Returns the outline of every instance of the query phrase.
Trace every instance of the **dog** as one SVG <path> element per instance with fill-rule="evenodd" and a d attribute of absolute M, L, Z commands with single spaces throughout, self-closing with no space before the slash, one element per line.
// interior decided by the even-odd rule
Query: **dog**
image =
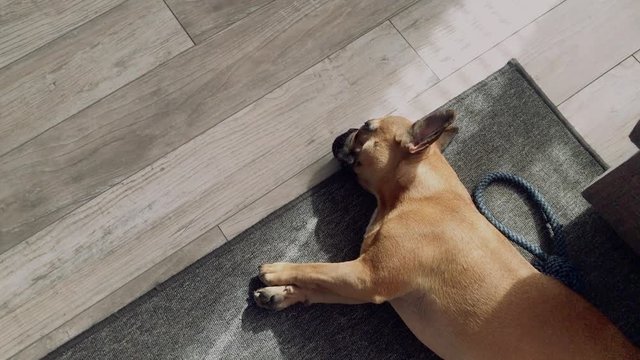
<path fill-rule="evenodd" d="M 580 296 L 555 279 L 538 272 L 476 208 L 468 192 L 441 153 L 458 131 L 454 124 L 455 112 L 448 110 L 430 114 L 414 123 L 403 117 L 390 116 L 366 121 L 360 129 L 351 129 L 337 138 L 333 145 L 334 156 L 346 166 L 352 168 L 361 186 L 376 197 L 377 207 L 365 232 L 360 254 L 357 259 L 340 263 L 273 263 L 260 266 L 259 277 L 266 286 L 253 292 L 257 306 L 278 311 L 297 303 L 329 303 L 352 304 L 389 302 L 415 336 L 426 346 L 445 359 L 640 359 L 640 353 L 606 317 Z"/>

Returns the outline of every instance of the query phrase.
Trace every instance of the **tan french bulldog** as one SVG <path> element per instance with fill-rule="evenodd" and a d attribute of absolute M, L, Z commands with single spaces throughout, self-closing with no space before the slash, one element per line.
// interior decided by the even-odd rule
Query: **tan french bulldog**
<path fill-rule="evenodd" d="M 377 197 L 377 208 L 365 233 L 360 255 L 356 260 L 339 263 L 316 263 L 304 264 L 278 263 L 261 265 L 258 276 L 268 286 L 253 293 L 257 304 L 268 309 L 281 310 L 295 303 L 334 303 L 349 304 L 389 302 L 418 339 L 442 358 L 453 359 L 640 359 L 640 353 L 607 318 L 581 297 L 556 280 L 540 273 L 527 262 L 500 232 L 477 211 L 469 194 L 441 152 L 456 133 L 453 110 L 431 114 L 413 124 L 405 118 L 392 116 L 367 121 L 361 128 L 349 130 L 334 141 L 334 155 L 342 162 L 352 167 L 361 185 Z"/>

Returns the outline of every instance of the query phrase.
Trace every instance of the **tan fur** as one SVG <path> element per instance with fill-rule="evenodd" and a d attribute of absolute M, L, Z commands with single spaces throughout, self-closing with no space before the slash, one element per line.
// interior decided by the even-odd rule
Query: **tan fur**
<path fill-rule="evenodd" d="M 296 303 L 390 303 L 415 335 L 427 346 L 445 359 L 640 359 L 640 353 L 611 322 L 586 301 L 557 281 L 536 271 L 514 248 L 476 209 L 468 193 L 442 154 L 441 149 L 456 131 L 449 124 L 432 138 L 415 139 L 425 129 L 416 127 L 436 124 L 433 116 L 454 116 L 450 113 L 437 113 L 413 126 L 409 120 L 399 117 L 388 117 L 372 120 L 349 139 L 350 149 L 358 156 L 354 169 L 362 186 L 376 196 L 378 205 L 364 238 L 359 259 L 337 264 L 265 264 L 260 269 L 260 278 L 268 287 L 255 291 L 255 299 L 259 306 L 279 310 Z"/>

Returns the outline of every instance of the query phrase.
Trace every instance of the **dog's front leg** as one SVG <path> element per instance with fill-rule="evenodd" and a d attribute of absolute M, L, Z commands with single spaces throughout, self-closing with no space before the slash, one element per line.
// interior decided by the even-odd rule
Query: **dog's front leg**
<path fill-rule="evenodd" d="M 375 282 L 369 269 L 359 260 L 340 263 L 327 263 L 295 264 L 287 263 L 265 264 L 260 267 L 260 278 L 268 287 L 257 290 L 254 294 L 255 301 L 259 306 L 276 310 L 280 310 L 295 303 L 302 302 L 307 304 L 316 303 L 335 303 L 354 304 L 370 302 L 379 303 L 388 300 L 376 291 Z"/>
<path fill-rule="evenodd" d="M 334 304 L 360 304 L 368 301 L 364 301 L 345 297 L 329 292 L 316 289 L 303 288 L 293 285 L 286 285 L 284 286 L 270 286 L 259 289 L 254 292 L 254 299 L 257 305 L 263 308 L 278 311 L 297 303 L 303 303 L 306 305 L 317 303 Z"/>

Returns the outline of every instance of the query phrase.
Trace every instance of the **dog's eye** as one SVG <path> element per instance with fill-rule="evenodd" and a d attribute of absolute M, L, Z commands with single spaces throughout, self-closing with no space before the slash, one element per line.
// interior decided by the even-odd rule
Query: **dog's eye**
<path fill-rule="evenodd" d="M 370 131 L 370 132 L 375 130 L 375 128 L 373 124 L 373 119 L 369 120 L 367 120 L 364 124 L 363 129 L 367 130 L 365 131 Z"/>

